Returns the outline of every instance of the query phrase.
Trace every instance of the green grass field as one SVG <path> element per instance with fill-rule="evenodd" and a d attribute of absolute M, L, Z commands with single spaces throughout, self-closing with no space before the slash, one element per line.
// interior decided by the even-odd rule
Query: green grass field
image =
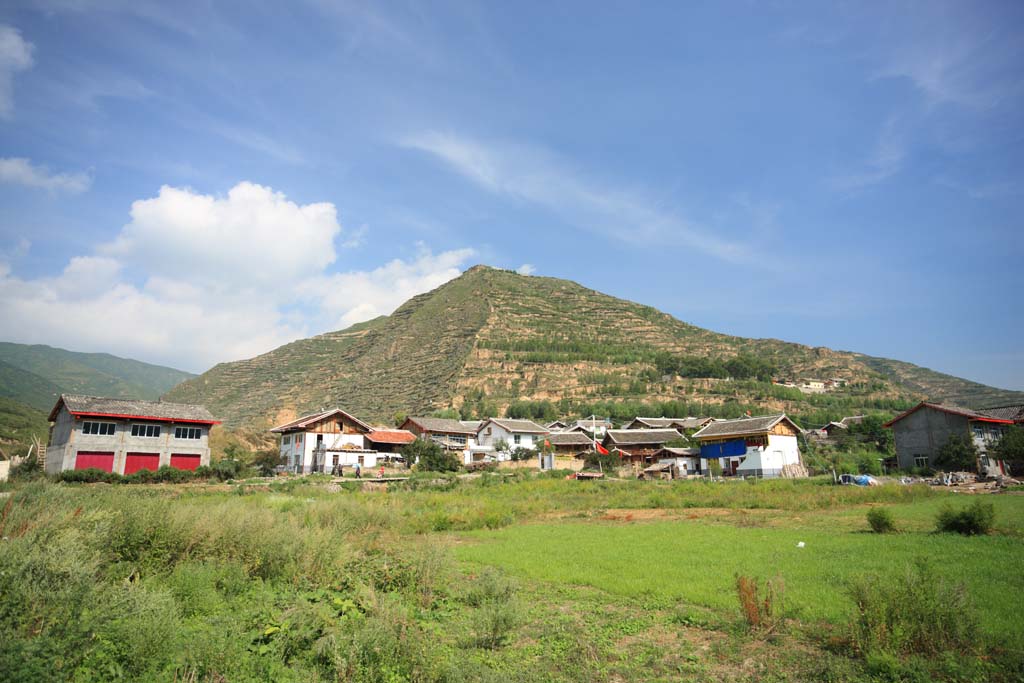
<path fill-rule="evenodd" d="M 836 681 L 1019 680 L 1024 662 L 1020 600 L 1024 559 L 1024 495 L 986 496 L 996 507 L 996 532 L 972 538 L 933 533 L 934 516 L 943 504 L 967 502 L 924 487 L 835 488 L 815 481 L 724 484 L 617 481 L 583 483 L 529 475 L 462 480 L 430 475 L 383 490 L 315 480 L 176 485 L 9 484 L 0 506 L 0 621 L 6 640 L 0 651 L 0 681 L 474 681 Z M 857 653 L 850 639 L 847 582 L 868 572 L 894 578 L 921 557 L 933 564 L 940 579 L 966 584 L 979 619 L 979 640 L 954 656 Z M 752 631 L 742 619 L 734 586 L 736 573 L 785 580 L 784 624 L 771 632 Z M 865 510 L 882 505 L 892 508 L 901 534 L 881 536 L 866 532 Z"/>

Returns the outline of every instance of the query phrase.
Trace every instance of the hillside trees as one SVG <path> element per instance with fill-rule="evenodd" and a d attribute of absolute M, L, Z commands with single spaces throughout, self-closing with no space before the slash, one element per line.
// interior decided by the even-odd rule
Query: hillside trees
<path fill-rule="evenodd" d="M 681 377 L 708 378 L 757 379 L 761 381 L 770 381 L 777 370 L 776 366 L 770 362 L 748 354 L 740 354 L 726 360 L 701 356 L 679 356 L 666 351 L 660 351 L 655 355 L 654 364 L 661 375 L 677 375 Z"/>

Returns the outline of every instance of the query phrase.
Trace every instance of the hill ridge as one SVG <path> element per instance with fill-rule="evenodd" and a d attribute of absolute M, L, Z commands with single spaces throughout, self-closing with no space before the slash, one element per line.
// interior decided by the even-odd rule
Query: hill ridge
<path fill-rule="evenodd" d="M 893 360 L 774 339 L 753 339 L 717 333 L 691 324 L 644 304 L 620 299 L 562 278 L 531 276 L 478 264 L 437 288 L 410 298 L 392 313 L 351 327 L 295 341 L 248 360 L 220 364 L 166 393 L 168 400 L 203 403 L 229 425 L 263 428 L 333 404 L 382 423 L 391 423 L 397 414 L 422 413 L 453 407 L 468 415 L 502 412 L 521 401 L 549 401 L 564 413 L 618 403 L 692 405 L 695 411 L 732 413 L 752 407 L 826 416 L 827 411 L 881 410 L 891 412 L 924 397 L 940 401 L 944 395 L 968 396 L 967 403 L 1024 402 L 1024 393 L 1001 390 Z M 817 398 L 765 381 L 772 376 L 846 379 L 848 387 Z"/>

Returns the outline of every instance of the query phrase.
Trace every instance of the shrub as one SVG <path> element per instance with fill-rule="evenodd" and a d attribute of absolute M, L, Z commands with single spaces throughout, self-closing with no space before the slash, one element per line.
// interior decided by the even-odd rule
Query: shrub
<path fill-rule="evenodd" d="M 935 463 L 947 469 L 958 471 L 976 471 L 978 453 L 973 441 L 969 436 L 951 434 L 945 443 L 940 448 L 935 458 Z"/>
<path fill-rule="evenodd" d="M 956 511 L 952 507 L 944 506 L 937 515 L 937 530 L 943 532 L 954 532 L 966 535 L 984 535 L 989 533 L 993 525 L 995 514 L 994 506 L 990 503 L 984 503 L 977 498 L 969 506 Z"/>
<path fill-rule="evenodd" d="M 866 518 L 873 532 L 878 533 L 891 533 L 896 531 L 895 523 L 891 513 L 887 508 L 873 508 L 867 512 Z"/>
<path fill-rule="evenodd" d="M 12 466 L 9 472 L 9 479 L 13 481 L 17 480 L 26 481 L 41 478 L 44 474 L 42 465 L 37 457 L 27 457 Z"/>
<path fill-rule="evenodd" d="M 237 478 L 242 469 L 242 464 L 239 460 L 231 459 L 223 459 L 212 464 L 210 468 L 211 473 L 217 478 L 222 481 Z"/>
<path fill-rule="evenodd" d="M 765 584 L 763 596 L 759 595 L 759 588 L 757 579 L 737 574 L 736 581 L 737 595 L 743 617 L 751 629 L 768 632 L 772 632 L 783 624 L 784 616 L 784 583 L 781 577 L 769 580 Z"/>
<path fill-rule="evenodd" d="M 854 618 L 850 626 L 851 641 L 864 657 L 881 653 L 934 655 L 945 651 L 970 652 L 975 650 L 978 618 L 965 587 L 961 584 L 951 585 L 940 577 L 925 562 L 919 562 L 895 577 L 864 576 L 849 583 L 848 592 L 855 605 Z"/>

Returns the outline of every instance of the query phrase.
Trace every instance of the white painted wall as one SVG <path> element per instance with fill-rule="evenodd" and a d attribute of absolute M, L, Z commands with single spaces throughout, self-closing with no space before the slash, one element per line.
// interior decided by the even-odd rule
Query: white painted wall
<path fill-rule="evenodd" d="M 771 453 L 778 452 L 782 460 L 782 465 L 779 465 L 780 469 L 784 465 L 792 465 L 801 463 L 797 436 L 768 435 L 768 447 L 765 449 L 766 453 Z"/>

